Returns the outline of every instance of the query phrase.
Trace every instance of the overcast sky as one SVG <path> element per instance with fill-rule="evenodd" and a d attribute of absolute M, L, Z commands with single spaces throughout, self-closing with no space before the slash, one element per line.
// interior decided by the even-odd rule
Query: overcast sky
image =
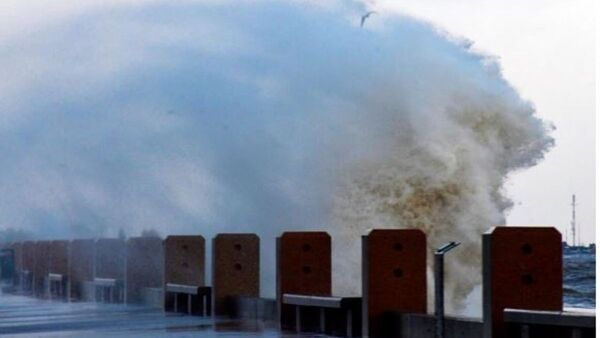
<path fill-rule="evenodd" d="M 366 5 L 380 12 L 397 11 L 427 20 L 452 34 L 472 40 L 475 49 L 483 53 L 497 56 L 505 77 L 514 85 L 524 98 L 531 101 L 537 109 L 539 116 L 553 123 L 557 129 L 552 133 L 557 143 L 541 164 L 512 175 L 507 187 L 507 194 L 515 200 L 514 209 L 508 214 L 508 223 L 516 225 L 554 225 L 564 232 L 570 221 L 571 213 L 570 204 L 571 194 L 578 194 L 578 222 L 581 228 L 581 240 L 587 244 L 595 235 L 595 180 L 594 121 L 595 68 L 594 21 L 593 0 L 476 1 L 414 0 L 398 1 L 371 1 Z M 111 4 L 128 2 L 136 4 L 154 1 L 57 1 L 48 6 L 48 1 L 3 0 L 0 4 L 0 50 L 20 39 L 34 35 L 57 22 L 100 8 L 110 8 Z M 21 90 L 16 76 L 13 83 L 0 82 L 0 91 Z M 2 128 L 10 128 L 13 118 L 3 115 Z M 36 75 L 22 71 L 23 84 Z M 111 67 L 110 60 L 102 64 Z M 10 101 L 4 106 L 10 108 Z M 369 20 L 377 20 L 375 15 Z"/>
<path fill-rule="evenodd" d="M 535 167 L 513 175 L 508 183 L 507 192 L 515 201 L 515 207 L 508 215 L 508 223 L 518 225 L 554 225 L 564 233 L 571 220 L 571 194 L 577 194 L 577 219 L 581 230 L 581 242 L 588 243 L 595 240 L 595 59 L 595 13 L 593 0 L 540 0 L 522 1 L 462 0 L 456 1 L 434 0 L 389 0 L 370 3 L 376 9 L 396 10 L 422 18 L 442 27 L 451 33 L 465 37 L 473 42 L 475 48 L 498 57 L 505 76 L 520 92 L 524 98 L 532 101 L 536 107 L 540 116 L 554 123 L 556 144 L 544 161 Z"/>

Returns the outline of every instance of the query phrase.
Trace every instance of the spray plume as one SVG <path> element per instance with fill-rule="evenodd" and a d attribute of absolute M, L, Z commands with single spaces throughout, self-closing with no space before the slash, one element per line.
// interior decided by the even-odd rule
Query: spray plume
<path fill-rule="evenodd" d="M 273 266 L 273 238 L 283 230 L 327 228 L 334 237 L 335 291 L 342 293 L 356 292 L 359 287 L 359 238 L 370 228 L 421 228 L 427 233 L 431 248 L 451 239 L 465 244 L 448 261 L 448 296 L 454 312 L 464 311 L 464 299 L 479 282 L 480 234 L 490 226 L 504 223 L 504 214 L 511 205 L 501 191 L 508 173 L 536 164 L 553 144 L 548 125 L 535 116 L 535 110 L 503 78 L 495 59 L 471 51 L 468 44 L 415 19 L 378 12 L 361 27 L 362 7 L 332 2 L 327 6 L 262 1 L 234 5 L 208 2 L 175 4 L 156 2 L 145 5 L 121 5 L 79 12 L 25 36 L 3 41 L 0 140 L 3 194 L 0 200 L 0 220 L 5 228 L 16 227 L 43 237 L 115 236 L 122 227 L 129 235 L 144 229 L 156 229 L 162 233 L 203 233 L 207 238 L 220 231 L 253 231 L 263 237 L 263 267 Z M 273 295 L 273 271 L 263 272 L 263 294 Z"/>

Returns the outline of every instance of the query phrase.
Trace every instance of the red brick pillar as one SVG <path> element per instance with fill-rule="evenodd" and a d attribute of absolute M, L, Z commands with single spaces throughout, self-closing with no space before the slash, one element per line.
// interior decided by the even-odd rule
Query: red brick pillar
<path fill-rule="evenodd" d="M 294 307 L 281 305 L 282 295 L 286 293 L 295 294 L 321 296 L 331 296 L 332 283 L 331 272 L 331 239 L 328 233 L 324 232 L 285 232 L 277 241 L 277 295 L 280 323 L 283 329 L 293 329 L 294 317 Z"/>
<path fill-rule="evenodd" d="M 69 260 L 69 241 L 65 240 L 55 240 L 50 243 L 49 266 L 49 273 L 62 274 L 60 275 L 67 276 L 68 274 Z"/>
<path fill-rule="evenodd" d="M 163 265 L 164 261 L 163 252 L 163 242 L 161 238 L 155 237 L 132 237 L 127 240 L 126 263 L 126 277 L 125 281 L 126 285 L 125 300 L 126 303 L 140 303 L 143 299 L 143 288 L 161 288 L 163 285 Z"/>
<path fill-rule="evenodd" d="M 112 301 L 123 302 L 125 294 L 124 287 L 125 277 L 126 243 L 123 239 L 115 238 L 102 238 L 97 240 L 95 245 L 94 278 L 100 278 L 115 279 L 117 282 L 117 286 L 114 292 Z"/>
<path fill-rule="evenodd" d="M 35 242 L 33 241 L 25 241 L 22 246 L 23 258 L 22 266 L 24 270 L 26 270 L 30 272 L 28 273 L 33 273 L 34 266 L 35 260 Z"/>
<path fill-rule="evenodd" d="M 255 234 L 218 234 L 213 240 L 212 250 L 213 266 L 213 287 L 215 307 L 215 315 L 227 315 L 232 313 L 232 309 L 229 303 L 232 297 L 240 296 L 251 297 L 259 297 L 260 255 L 259 249 L 260 243 L 259 237 Z"/>
<path fill-rule="evenodd" d="M 164 282 L 166 288 L 166 284 L 175 284 L 199 287 L 205 286 L 205 240 L 203 236 L 197 235 L 179 235 L 177 236 L 168 236 L 165 240 L 165 253 L 164 257 L 165 261 L 164 265 L 165 273 Z M 172 310 L 178 296 L 164 292 L 164 309 Z M 195 298 L 196 307 L 201 300 Z"/>
<path fill-rule="evenodd" d="M 34 247 L 34 257 L 33 280 L 33 292 L 35 296 L 40 297 L 44 297 L 46 289 L 45 288 L 45 280 L 48 275 L 49 271 L 50 241 L 36 241 Z"/>
<path fill-rule="evenodd" d="M 21 279 L 21 286 L 24 291 L 28 291 L 33 292 L 33 273 L 35 266 L 35 241 L 24 241 L 22 247 L 22 272 L 24 272 Z"/>
<path fill-rule="evenodd" d="M 199 235 L 192 236 L 168 236 L 165 240 L 165 283 L 171 283 L 184 285 L 205 286 L 205 238 Z"/>
<path fill-rule="evenodd" d="M 69 293 L 69 298 L 80 300 L 83 296 L 83 282 L 88 282 L 93 280 L 94 276 L 94 261 L 95 241 L 92 239 L 79 239 L 71 241 L 69 255 L 69 271 L 68 275 L 70 288 Z"/>
<path fill-rule="evenodd" d="M 48 285 L 48 290 L 53 291 L 49 288 L 58 288 L 54 292 L 59 294 L 60 298 L 66 299 L 67 295 L 67 279 L 69 263 L 69 241 L 65 240 L 55 240 L 50 242 L 49 255 L 49 274 L 59 274 L 62 276 L 62 280 L 57 284 L 53 282 L 54 285 Z M 48 297 L 53 297 L 53 295 L 48 294 Z"/>
<path fill-rule="evenodd" d="M 7 280 L 13 283 L 14 276 L 17 272 L 15 254 L 14 243 L 5 242 L 7 243 L 0 243 L 0 278 L 2 281 Z M 13 271 L 4 271 L 2 268 L 5 263 L 6 268 L 12 264 Z"/>
<path fill-rule="evenodd" d="M 561 235 L 554 227 L 496 227 L 483 235 L 483 294 L 484 338 L 507 338 L 512 336 L 505 326 L 503 320 L 503 309 L 508 308 L 538 310 L 561 311 L 563 306 L 562 297 L 562 250 Z"/>
<path fill-rule="evenodd" d="M 125 263 L 126 245 L 124 240 L 113 238 L 101 238 L 96 241 L 95 250 L 95 269 L 94 278 L 109 278 L 123 281 L 125 277 Z"/>
<path fill-rule="evenodd" d="M 13 281 L 14 285 L 20 285 L 20 277 L 22 273 L 23 259 L 22 249 L 23 245 L 22 242 L 15 242 L 10 245 L 10 247 L 13 251 L 14 255 L 14 271 L 15 273 L 13 277 Z"/>
<path fill-rule="evenodd" d="M 388 337 L 393 331 L 394 320 L 391 316 L 393 312 L 426 313 L 427 308 L 426 249 L 426 236 L 421 230 L 411 229 L 397 229 L 395 230 L 373 230 L 362 239 L 363 249 L 362 265 L 363 281 L 363 336 L 376 337 Z"/>

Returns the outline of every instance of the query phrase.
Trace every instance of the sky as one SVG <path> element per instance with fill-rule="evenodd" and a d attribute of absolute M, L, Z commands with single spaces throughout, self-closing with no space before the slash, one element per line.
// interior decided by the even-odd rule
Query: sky
<path fill-rule="evenodd" d="M 571 214 L 570 203 L 571 194 L 577 194 L 577 214 L 581 241 L 588 244 L 595 235 L 595 180 L 594 121 L 595 66 L 593 1 L 472 1 L 408 0 L 404 1 L 366 1 L 366 8 L 373 9 L 383 16 L 387 11 L 407 14 L 427 21 L 451 35 L 470 40 L 474 49 L 497 59 L 503 74 L 522 96 L 536 107 L 538 116 L 554 124 L 555 145 L 538 165 L 511 174 L 506 186 L 506 192 L 516 203 L 508 215 L 507 223 L 513 225 L 554 225 L 564 232 L 570 221 Z M 62 1 L 49 3 L 45 1 L 18 1 L 9 0 L 0 2 L 0 48 L 19 46 L 22 50 L 12 55 L 20 60 L 9 60 L 11 66 L 3 69 L 4 75 L 0 87 L 6 97 L 17 97 L 10 94 L 35 90 L 30 84 L 43 74 L 44 57 L 36 54 L 35 47 L 29 50 L 17 42 L 36 36 L 62 22 L 98 11 L 109 12 L 118 6 L 140 7 L 155 4 L 161 1 Z M 100 76 L 111 76 L 123 66 L 122 62 L 133 62 L 144 55 L 117 54 L 94 50 L 95 54 L 92 62 L 98 74 L 97 83 L 86 84 L 85 91 L 104 80 Z M 17 128 L 23 117 L 3 114 L 0 129 L 5 130 Z M 192 194 L 181 189 L 172 193 L 180 199 L 190 198 L 194 205 L 202 204 L 201 200 L 191 198 Z M 120 39 L 119 31 L 108 31 L 104 36 L 109 44 Z M 55 197 L 41 194 L 39 204 L 51 204 Z M 74 75 L 86 68 L 70 68 L 63 64 L 56 64 Z M 335 7 L 339 2 L 311 2 L 314 6 Z M 5 111 L 10 111 L 16 103 L 8 99 L 2 103 Z M 74 83 L 66 84 L 56 82 L 57 87 L 71 85 L 75 87 L 71 95 L 76 95 L 79 89 Z M 89 186 L 88 195 L 101 194 Z M 378 19 L 376 14 L 369 19 L 376 25 Z M 157 37 L 166 32 L 156 31 Z M 65 41 L 47 41 L 51 44 Z M 214 50 L 218 53 L 228 50 Z M 18 224 L 20 220 L 10 220 Z M 92 47 L 83 45 L 83 49 Z"/>
<path fill-rule="evenodd" d="M 512 174 L 507 185 L 507 192 L 515 202 L 515 206 L 508 214 L 507 223 L 513 225 L 551 225 L 557 227 L 564 235 L 571 222 L 571 194 L 577 194 L 577 224 L 580 229 L 580 241 L 585 244 L 595 241 L 595 98 L 596 88 L 595 57 L 595 18 L 594 1 L 587 0 L 479 1 L 408 0 L 404 1 L 375 1 L 371 4 L 375 10 L 391 10 L 409 14 L 429 21 L 453 34 L 462 36 L 472 41 L 475 48 L 498 57 L 503 73 L 510 83 L 514 85 L 524 98 L 533 102 L 540 116 L 552 122 L 557 129 L 553 132 L 555 146 L 541 163 L 534 167 Z M 567 239 L 571 242 L 570 232 Z"/>

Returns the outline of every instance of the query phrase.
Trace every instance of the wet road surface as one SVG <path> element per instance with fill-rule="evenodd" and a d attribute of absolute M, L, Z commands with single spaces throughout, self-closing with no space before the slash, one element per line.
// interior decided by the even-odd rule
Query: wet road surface
<path fill-rule="evenodd" d="M 176 314 L 164 314 L 162 310 L 142 307 L 108 304 L 82 303 L 70 303 L 37 299 L 25 296 L 6 294 L 0 294 L 0 337 L 84 337 L 88 338 L 101 337 L 252 337 L 298 337 L 298 335 L 281 333 L 273 325 L 259 321 L 235 321 L 223 319 L 206 318 Z M 304 335 L 313 337 L 317 334 Z"/>

